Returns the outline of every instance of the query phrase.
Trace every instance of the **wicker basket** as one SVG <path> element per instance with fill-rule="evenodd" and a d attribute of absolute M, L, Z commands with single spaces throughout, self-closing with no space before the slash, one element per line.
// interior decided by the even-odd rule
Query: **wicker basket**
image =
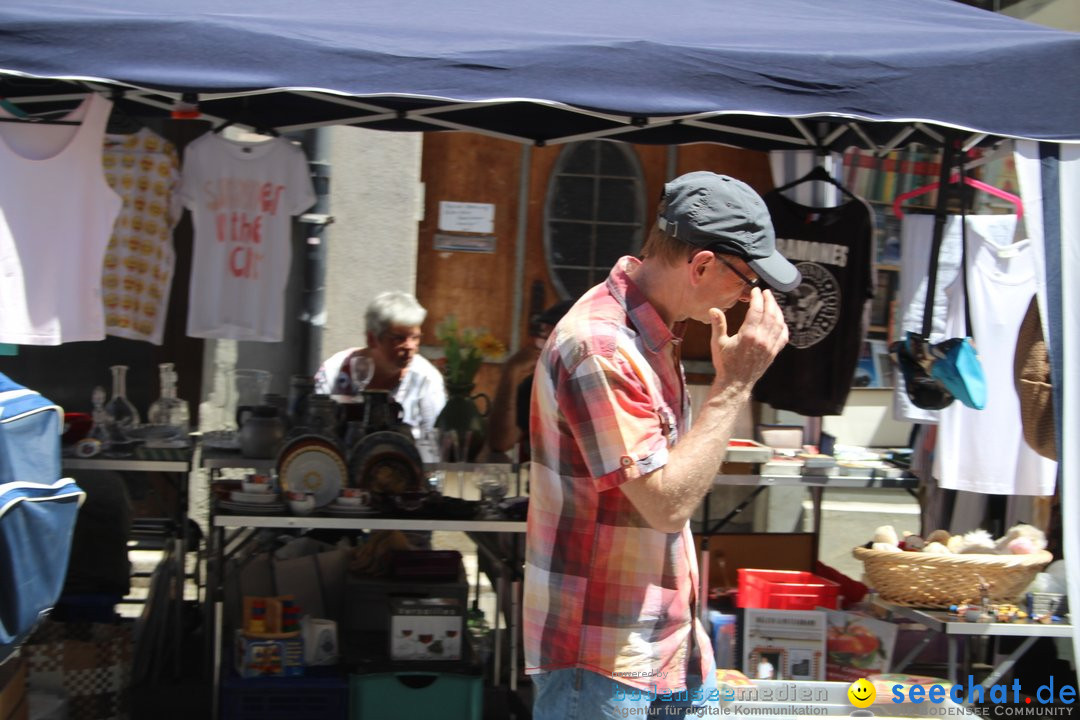
<path fill-rule="evenodd" d="M 946 554 L 875 550 L 856 546 L 853 556 L 863 562 L 868 584 L 886 601 L 918 607 L 946 608 L 950 605 L 980 600 L 980 583 L 989 584 L 989 597 L 992 602 L 1015 602 L 1034 578 L 1052 559 L 1051 553 L 1044 551 L 1026 555 Z"/>

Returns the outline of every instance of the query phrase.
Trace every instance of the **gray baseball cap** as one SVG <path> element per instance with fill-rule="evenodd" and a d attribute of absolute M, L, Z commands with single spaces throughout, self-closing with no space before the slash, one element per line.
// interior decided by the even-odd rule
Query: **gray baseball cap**
<path fill-rule="evenodd" d="M 762 281 L 778 291 L 788 292 L 801 283 L 801 273 L 776 250 L 775 234 L 770 215 L 761 197 L 745 183 L 734 178 L 707 171 L 695 171 L 681 176 L 667 183 L 664 189 L 665 209 L 656 221 L 661 232 L 697 247 L 742 258 Z"/>

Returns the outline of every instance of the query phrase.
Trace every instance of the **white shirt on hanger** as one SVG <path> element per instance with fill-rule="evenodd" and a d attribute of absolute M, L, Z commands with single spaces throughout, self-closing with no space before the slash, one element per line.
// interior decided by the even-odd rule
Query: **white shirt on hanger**
<path fill-rule="evenodd" d="M 987 385 L 987 402 L 983 410 L 975 410 L 956 401 L 941 411 L 937 448 L 934 459 L 934 475 L 942 488 L 1003 495 L 1053 495 L 1056 476 L 1056 463 L 1035 453 L 1023 439 L 1019 401 L 1015 390 L 1013 362 L 1019 327 L 1036 287 L 1032 245 L 1029 239 L 1013 243 L 969 231 L 967 240 L 968 296 L 971 308 L 972 331 Z M 965 336 L 963 280 L 959 277 L 948 287 L 949 307 L 945 331 L 947 337 Z"/>
<path fill-rule="evenodd" d="M 299 147 L 281 137 L 259 142 L 229 140 L 209 131 L 185 148 L 180 197 L 193 214 L 195 240 L 189 296 L 187 334 L 196 337 L 272 342 L 283 340 L 285 289 L 291 262 L 291 218 L 309 208 L 316 201 L 306 157 Z"/>
<path fill-rule="evenodd" d="M 103 340 L 105 335 L 101 279 L 106 249 L 122 200 L 105 182 L 102 160 L 103 133 L 113 103 L 94 93 L 64 119 L 80 122 L 74 125 L 0 123 L 0 342 L 29 345 L 57 345 L 67 342 Z"/>

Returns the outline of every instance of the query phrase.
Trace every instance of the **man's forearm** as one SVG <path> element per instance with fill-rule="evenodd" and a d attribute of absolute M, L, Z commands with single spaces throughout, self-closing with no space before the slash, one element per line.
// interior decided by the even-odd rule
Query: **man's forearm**
<path fill-rule="evenodd" d="M 739 414 L 750 398 L 750 387 L 744 384 L 720 386 L 715 382 L 691 430 L 671 450 L 668 461 L 664 467 L 648 475 L 623 485 L 623 490 L 653 528 L 665 532 L 678 532 L 693 514 L 704 496 L 711 488 L 724 457 Z"/>

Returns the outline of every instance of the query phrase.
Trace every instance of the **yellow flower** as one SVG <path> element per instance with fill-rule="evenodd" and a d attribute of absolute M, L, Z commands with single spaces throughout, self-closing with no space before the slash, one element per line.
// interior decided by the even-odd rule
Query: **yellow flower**
<path fill-rule="evenodd" d="M 448 315 L 436 328 L 436 337 L 443 343 L 444 359 L 442 370 L 447 384 L 472 384 L 474 377 L 485 357 L 497 357 L 506 351 L 503 344 L 488 331 L 472 328 L 460 328 L 454 315 Z"/>
<path fill-rule="evenodd" d="M 485 357 L 491 358 L 501 356 L 505 351 L 504 345 L 490 333 L 485 333 L 475 339 L 474 345 L 478 351 Z"/>

